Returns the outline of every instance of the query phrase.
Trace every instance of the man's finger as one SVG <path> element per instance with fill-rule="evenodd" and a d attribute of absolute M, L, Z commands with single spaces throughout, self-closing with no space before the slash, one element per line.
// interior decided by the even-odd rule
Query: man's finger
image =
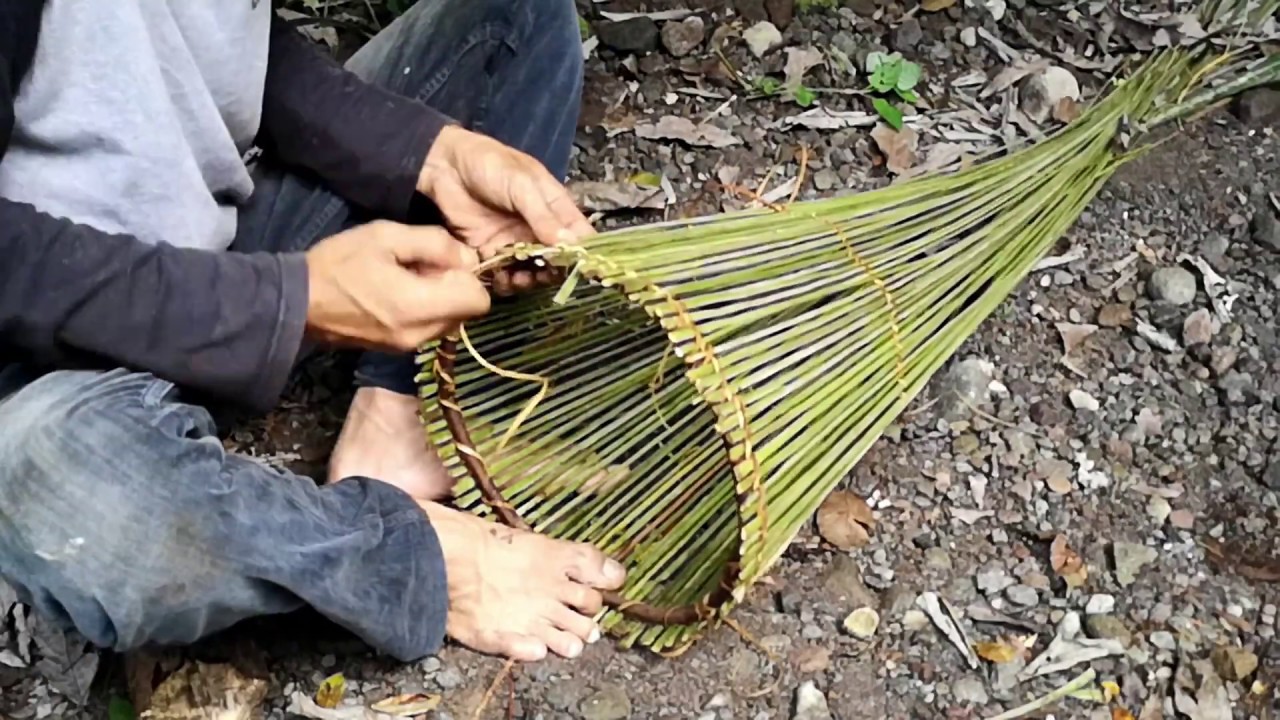
<path fill-rule="evenodd" d="M 438 268 L 454 268 L 467 271 L 473 270 L 480 263 L 477 252 L 452 236 L 448 231 L 436 226 L 422 226 L 392 225 L 383 237 L 398 262 L 403 265 L 423 265 Z"/>
<path fill-rule="evenodd" d="M 593 227 L 576 205 L 571 195 L 563 185 L 552 180 L 550 185 L 544 184 L 542 192 L 547 205 L 563 227 L 567 228 L 571 236 L 565 241 L 576 242 L 596 233 Z"/>
<path fill-rule="evenodd" d="M 531 229 L 537 240 L 543 244 L 552 246 L 572 241 L 573 237 L 571 230 L 561 222 L 546 201 L 543 188 L 545 171 L 538 165 L 538 170 L 518 176 L 512 183 L 512 204 Z M 548 173 L 545 178 L 551 178 Z"/>
<path fill-rule="evenodd" d="M 490 308 L 490 296 L 485 287 L 473 273 L 467 270 L 450 269 L 415 275 L 411 286 L 402 293 L 404 307 L 411 308 L 406 324 L 410 325 L 469 320 L 486 314 Z"/>

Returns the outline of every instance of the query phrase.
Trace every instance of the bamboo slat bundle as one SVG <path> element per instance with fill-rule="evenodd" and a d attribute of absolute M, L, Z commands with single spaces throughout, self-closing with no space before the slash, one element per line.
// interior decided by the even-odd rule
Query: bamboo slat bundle
<path fill-rule="evenodd" d="M 534 293 L 467 327 L 460 345 L 451 338 L 424 350 L 421 380 L 426 432 L 459 483 L 455 499 L 461 508 L 550 535 L 594 544 L 629 566 L 630 580 L 601 621 L 624 641 L 660 650 L 681 645 L 729 610 L 772 565 L 825 498 L 948 359 L 1069 228 L 1119 165 L 1145 151 L 1156 127 L 1188 117 L 1244 89 L 1280 78 L 1280 56 L 1269 56 L 1243 32 L 1274 16 L 1278 2 L 1216 2 L 1202 9 L 1211 37 L 1194 46 L 1168 49 L 1147 60 L 1073 123 L 1041 142 L 953 174 L 924 177 L 862 194 L 603 233 L 575 247 L 513 247 L 505 260 L 532 258 L 570 271 L 566 287 Z"/>

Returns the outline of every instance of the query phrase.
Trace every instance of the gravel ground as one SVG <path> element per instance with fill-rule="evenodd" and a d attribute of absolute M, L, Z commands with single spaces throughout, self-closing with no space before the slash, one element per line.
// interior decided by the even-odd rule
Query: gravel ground
<path fill-rule="evenodd" d="M 266 717 L 283 718 L 295 690 L 310 694 L 333 671 L 345 673 L 348 697 L 371 702 L 397 693 L 440 693 L 439 718 L 469 718 L 493 685 L 485 717 L 554 718 L 844 719 L 989 717 L 1060 687 L 1087 667 L 1119 689 L 1110 703 L 1068 698 L 1028 716 L 1064 718 L 1272 718 L 1277 713 L 1280 649 L 1272 649 L 1280 584 L 1280 353 L 1275 318 L 1280 280 L 1280 231 L 1267 192 L 1280 192 L 1280 141 L 1256 105 L 1252 113 L 1216 112 L 1120 172 L 1055 251 L 1068 261 L 1036 273 L 989 320 L 848 479 L 847 489 L 872 502 L 878 521 L 869 545 L 846 554 L 823 542 L 816 530 L 804 534 L 734 616 L 744 632 L 718 628 L 677 659 L 598 643 L 576 662 L 549 661 L 504 673 L 503 662 L 454 648 L 409 667 L 373 657 L 364 646 L 310 614 L 247 624 L 184 653 L 210 660 L 233 659 L 270 677 L 264 707 Z M 693 87 L 727 98 L 734 90 L 706 41 L 730 22 L 724 4 L 751 18 L 780 20 L 783 47 L 840 47 L 852 56 L 887 45 L 926 66 L 926 78 L 940 83 L 975 69 L 991 73 L 1001 64 L 986 45 L 965 46 L 963 30 L 980 25 L 1002 33 L 981 8 L 961 7 L 898 22 L 902 9 L 884 0 L 845 0 L 842 10 L 818 9 L 785 23 L 786 2 L 672 2 L 642 9 L 702 8 L 703 28 L 609 27 L 598 21 L 601 45 L 588 63 L 588 90 L 574 171 L 575 180 L 616 181 L 644 171 L 669 178 L 676 202 L 665 208 L 612 216 L 604 224 L 700 214 L 743 204 L 709 180 L 731 178 L 753 189 L 771 171 L 774 185 L 798 175 L 797 147 L 813 151 L 801 198 L 871 188 L 889 181 L 867 128 L 823 131 L 777 129 L 776 120 L 802 111 L 793 102 L 737 99 L 715 122 L 744 143 L 716 149 L 607 131 L 666 115 L 705 119 L 725 101 L 677 91 Z M 347 396 L 342 362 L 312 366 L 280 412 L 235 431 L 227 442 L 319 477 Z M 122 691 L 128 676 L 119 658 L 104 658 L 86 711 L 74 710 L 41 676 L 0 665 L 0 716 L 104 717 L 106 698 Z M 921 608 L 920 596 L 945 598 L 984 657 L 973 668 Z M 1236 295 L 1232 322 L 1217 326 L 1203 273 L 1182 254 L 1205 260 Z M 732 39 L 725 56 L 744 75 L 783 71 L 781 49 L 758 59 Z M 1067 668 L 1025 680 L 1018 675 L 1054 639 Z M 842 629 L 846 616 L 875 609 L 880 625 L 866 639 Z M 820 94 L 821 101 L 837 108 L 860 107 L 858 97 Z M 821 69 L 809 81 L 818 87 L 841 84 Z M 1019 10 L 1033 32 L 1043 9 Z M 638 3 L 617 0 L 610 11 L 641 9 Z M 1155 332 L 1168 333 L 1173 345 L 1161 349 Z M 957 406 L 951 388 L 972 399 Z"/>

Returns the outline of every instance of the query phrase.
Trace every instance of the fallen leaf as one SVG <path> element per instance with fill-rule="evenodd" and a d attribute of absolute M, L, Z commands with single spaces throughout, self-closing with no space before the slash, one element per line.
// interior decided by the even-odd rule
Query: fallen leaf
<path fill-rule="evenodd" d="M 1097 332 L 1099 326 L 1092 324 L 1080 324 L 1060 322 L 1055 325 L 1060 334 L 1064 347 L 1064 355 L 1071 355 L 1084 344 L 1085 340 Z"/>
<path fill-rule="evenodd" d="M 1051 544 L 1050 553 L 1051 564 L 1055 572 L 1066 582 L 1069 587 L 1081 587 L 1087 578 L 1087 568 L 1079 554 L 1068 547 L 1066 536 L 1059 533 Z"/>
<path fill-rule="evenodd" d="M 871 136 L 886 157 L 888 170 L 895 174 L 900 175 L 907 172 L 916 162 L 916 151 L 918 143 L 918 134 L 910 128 L 895 130 L 887 125 L 879 124 L 871 131 Z"/>
<path fill-rule="evenodd" d="M 1052 116 L 1055 120 L 1064 123 L 1070 123 L 1076 120 L 1081 114 L 1079 103 L 1075 98 L 1065 97 L 1059 100 L 1053 109 Z"/>
<path fill-rule="evenodd" d="M 666 200 L 658 180 L 658 187 L 649 187 L 630 181 L 615 182 L 581 181 L 569 183 L 567 187 L 577 207 L 588 213 L 635 209 L 662 210 L 666 205 Z"/>
<path fill-rule="evenodd" d="M 812 47 L 798 48 L 792 47 L 786 49 L 787 58 L 784 70 L 784 78 L 783 87 L 789 90 L 794 91 L 802 85 L 804 76 L 809 69 L 823 63 L 824 59 L 823 53 L 817 49 Z"/>
<path fill-rule="evenodd" d="M 644 139 L 668 139 L 679 140 L 693 146 L 706 146 L 719 148 L 742 144 L 742 139 L 709 122 L 696 124 L 686 118 L 674 116 L 664 116 L 655 123 L 638 123 L 634 130 L 637 137 Z"/>
<path fill-rule="evenodd" d="M 1111 709 L 1111 716 L 1112 720 L 1136 720 L 1133 714 L 1124 708 L 1117 707 Z"/>
<path fill-rule="evenodd" d="M 994 664 L 1005 664 L 1013 661 L 1018 658 L 1021 653 L 1021 649 L 1003 641 L 981 642 L 975 645 L 974 649 L 978 656 Z"/>
<path fill-rule="evenodd" d="M 830 110 L 824 107 L 817 107 L 794 116 L 782 118 L 778 123 L 778 127 L 785 129 L 799 126 L 807 129 L 820 130 L 837 130 L 851 128 L 869 127 L 873 126 L 879 121 L 876 114 L 859 111 L 838 111 Z"/>
<path fill-rule="evenodd" d="M 961 652 L 970 668 L 976 670 L 980 665 L 979 660 L 960 621 L 959 614 L 940 596 L 936 592 L 928 591 L 919 595 L 916 600 L 916 606 L 925 612 L 947 639 Z"/>
<path fill-rule="evenodd" d="M 921 4 L 921 8 L 927 12 L 938 12 L 949 8 L 955 5 L 958 0 L 924 0 Z"/>
<path fill-rule="evenodd" d="M 390 715 L 394 717 L 412 717 L 424 714 L 435 709 L 441 703 L 441 696 L 418 693 L 399 695 L 379 701 L 371 706 L 372 710 Z"/>
<path fill-rule="evenodd" d="M 1046 648 L 1044 652 L 1038 656 L 1022 671 L 1021 676 L 1025 679 L 1060 672 L 1080 664 L 1104 657 L 1124 654 L 1125 650 L 1123 643 L 1115 639 L 1101 639 L 1079 638 L 1068 640 L 1057 636 Z"/>
<path fill-rule="evenodd" d="M 1103 696 L 1104 702 L 1110 702 L 1120 695 L 1121 689 L 1117 682 L 1111 681 L 1104 681 L 1100 683 L 1100 685 L 1103 691 Z"/>
<path fill-rule="evenodd" d="M 320 707 L 332 709 L 338 706 L 342 700 L 345 693 L 345 676 L 341 673 L 336 673 L 325 679 L 320 685 L 315 695 L 315 701 Z"/>
<path fill-rule="evenodd" d="M 972 525 L 982 519 L 994 516 L 996 514 L 991 510 L 981 510 L 966 508 L 952 508 L 951 511 L 952 516 L 968 525 Z"/>
<path fill-rule="evenodd" d="M 851 492 L 841 490 L 833 492 L 821 505 L 817 513 L 817 523 L 820 536 L 841 550 L 850 550 L 865 546 L 870 540 L 869 531 L 874 528 L 875 521 L 871 509 L 862 498 Z"/>
<path fill-rule="evenodd" d="M 161 683 L 155 690 L 150 707 L 140 716 L 142 720 L 248 720 L 256 715 L 268 689 L 268 682 L 262 679 L 246 677 L 230 664 L 208 664 L 197 662 L 189 662 L 181 667 Z"/>

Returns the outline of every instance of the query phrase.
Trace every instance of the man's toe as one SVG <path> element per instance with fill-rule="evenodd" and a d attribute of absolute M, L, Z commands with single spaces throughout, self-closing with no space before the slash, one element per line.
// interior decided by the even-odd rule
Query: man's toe
<path fill-rule="evenodd" d="M 622 587 L 626 578 L 625 568 L 618 562 L 606 556 L 594 547 L 582 544 L 574 545 L 569 555 L 566 571 L 569 578 L 592 587 L 607 590 L 613 590 Z"/>
<path fill-rule="evenodd" d="M 548 613 L 548 619 L 558 628 L 574 635 L 584 641 L 588 641 L 594 636 L 598 637 L 599 633 L 598 627 L 591 617 L 581 614 L 563 605 L 554 602 Z"/>
<path fill-rule="evenodd" d="M 541 639 L 550 650 L 560 656 L 571 659 L 579 657 L 583 652 L 585 645 L 583 639 L 572 633 L 547 625 L 541 634 Z"/>

